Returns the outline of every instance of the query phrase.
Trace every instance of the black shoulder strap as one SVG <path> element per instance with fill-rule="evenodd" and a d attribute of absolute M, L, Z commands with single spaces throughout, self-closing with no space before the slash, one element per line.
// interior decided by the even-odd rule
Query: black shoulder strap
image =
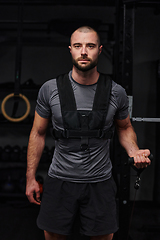
<path fill-rule="evenodd" d="M 59 75 L 56 80 L 57 82 L 58 91 L 59 95 L 61 108 L 63 114 L 63 111 L 74 111 L 78 108 L 76 108 L 76 104 L 74 95 L 70 80 L 68 74 L 62 74 L 64 75 Z"/>
<path fill-rule="evenodd" d="M 57 84 L 60 101 L 62 115 L 64 126 L 65 127 L 66 127 L 65 123 L 66 123 L 64 114 L 68 111 L 68 112 L 72 112 L 72 114 L 77 111 L 76 103 L 74 94 L 70 80 L 68 74 L 64 74 L 57 77 Z M 97 83 L 97 88 L 95 94 L 92 110 L 93 112 L 102 111 L 103 113 L 103 120 L 101 124 L 102 129 L 106 118 L 106 117 L 108 110 L 109 101 L 111 89 L 112 82 L 109 76 L 101 73 Z M 75 113 L 74 117 L 77 114 Z"/>
<path fill-rule="evenodd" d="M 111 91 L 112 83 L 111 79 L 108 75 L 102 74 L 100 74 L 100 78 L 99 78 L 96 91 L 93 105 L 93 110 L 105 110 L 107 113 L 108 109 L 109 101 Z"/>
<path fill-rule="evenodd" d="M 74 95 L 70 80 L 68 74 L 64 74 L 57 77 L 57 83 L 58 91 L 60 99 L 61 109 L 67 111 L 75 111 L 76 109 L 76 104 Z M 93 110 L 106 110 L 107 113 L 108 108 L 108 104 L 110 96 L 112 82 L 109 76 L 104 74 L 100 74 L 100 78 L 99 78 L 95 95 L 93 106 Z"/>

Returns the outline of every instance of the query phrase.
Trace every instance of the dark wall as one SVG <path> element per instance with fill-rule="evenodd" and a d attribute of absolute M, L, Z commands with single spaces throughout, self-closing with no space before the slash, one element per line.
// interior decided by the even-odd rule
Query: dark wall
<path fill-rule="evenodd" d="M 46 24 L 52 20 L 63 19 L 81 19 L 94 19 L 101 21 L 100 28 L 104 38 L 104 50 L 100 58 L 98 69 L 103 72 L 113 74 L 113 50 L 114 42 L 108 31 L 109 27 L 108 24 L 115 24 L 115 7 L 85 6 L 59 6 L 24 6 L 24 13 L 23 20 L 29 23 L 25 27 L 22 52 L 21 71 L 21 83 L 24 84 L 28 79 L 32 79 L 35 85 L 41 86 L 47 80 L 57 76 L 59 73 L 69 71 L 72 65 L 68 48 L 69 40 L 69 36 L 63 34 L 64 29 L 62 27 L 65 22 L 54 29 L 52 24 L 50 30 Z M 135 17 L 134 71 L 133 76 L 133 116 L 138 117 L 156 117 L 156 62 L 160 57 L 160 36 L 159 32 L 160 20 L 160 15 L 154 15 L 154 8 L 141 8 L 136 8 Z M 13 22 L 17 20 L 17 8 L 15 5 L 9 6 L 2 5 L 0 9 L 1 20 L 1 24 L 5 30 L 1 31 L 0 38 L 0 83 L 14 82 L 15 70 L 16 42 L 16 23 Z M 13 146 L 17 144 L 21 146 L 27 145 L 31 126 L 25 128 L 17 125 L 5 124 L 5 126 L 1 124 L 0 144 L 1 148 L 9 144 Z M 138 136 L 138 141 L 141 148 L 150 148 L 155 155 L 155 123 L 133 123 L 133 124 Z M 154 164 L 144 172 L 142 176 L 142 186 L 138 193 L 137 200 L 152 200 L 153 195 L 154 177 L 154 170 L 155 164 Z M 30 92 L 31 111 L 31 115 L 34 116 L 34 111 L 36 96 Z M 134 192 L 133 185 L 135 178 L 131 176 L 131 199 L 133 199 Z M 51 147 L 54 143 L 49 136 L 45 144 Z M 0 104 L 8 91 L 4 92 L 1 88 Z M 7 25 L 6 21 L 10 21 L 10 28 L 7 29 Z M 11 88 L 8 92 L 12 92 Z"/>
<path fill-rule="evenodd" d="M 103 36 L 104 34 L 103 40 L 104 50 L 99 60 L 99 70 L 111 74 L 112 72 L 112 58 L 113 44 L 111 40 L 106 42 L 108 30 L 108 24 L 114 24 L 114 15 L 115 9 L 112 7 L 84 6 L 86 7 L 78 6 L 57 6 L 51 5 L 47 6 L 43 5 L 24 5 L 23 10 L 23 21 L 21 65 L 21 75 L 20 79 L 23 86 L 30 78 L 39 88 L 46 80 L 56 77 L 60 73 L 68 72 L 72 66 L 68 45 L 69 45 L 70 32 L 75 25 L 80 23 L 87 24 L 93 21 L 96 25 L 100 23 Z M 1 68 L 0 75 L 0 83 L 14 83 L 15 79 L 15 66 L 17 45 L 18 9 L 17 5 L 5 6 L 6 5 L 0 7 L 1 21 L 1 32 L 0 39 L 1 43 L 0 48 L 0 64 Z M 17 144 L 21 146 L 27 145 L 29 131 L 27 131 L 25 137 L 24 130 L 18 129 L 11 125 L 9 133 L 4 127 L 2 130 L 3 137 L 0 143 L 2 147 L 8 144 L 13 145 Z M 34 114 L 35 103 L 36 97 L 32 97 L 33 93 L 31 90 L 29 98 L 31 105 L 31 110 L 30 115 L 33 116 Z M 8 92 L 1 91 L 0 103 Z M 54 141 L 47 141 L 47 145 L 52 146 Z M 9 89 L 9 94 L 13 90 Z M 82 20 L 78 22 L 79 18 Z"/>

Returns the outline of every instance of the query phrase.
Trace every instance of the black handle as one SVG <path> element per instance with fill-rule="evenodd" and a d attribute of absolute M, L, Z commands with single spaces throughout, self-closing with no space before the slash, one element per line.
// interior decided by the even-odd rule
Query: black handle
<path fill-rule="evenodd" d="M 134 164 L 134 157 L 129 157 L 128 160 L 128 164 Z M 153 159 L 153 154 L 150 154 L 148 157 L 151 161 L 152 163 Z"/>

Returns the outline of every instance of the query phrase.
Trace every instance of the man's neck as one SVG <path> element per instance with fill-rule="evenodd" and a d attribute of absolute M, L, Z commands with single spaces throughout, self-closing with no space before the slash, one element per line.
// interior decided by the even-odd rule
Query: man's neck
<path fill-rule="evenodd" d="M 75 67 L 73 65 L 72 74 L 72 78 L 77 82 L 80 84 L 86 85 L 90 85 L 94 84 L 98 81 L 99 75 L 98 71 L 97 73 L 97 69 L 96 67 L 88 71 L 84 72 L 79 70 Z"/>

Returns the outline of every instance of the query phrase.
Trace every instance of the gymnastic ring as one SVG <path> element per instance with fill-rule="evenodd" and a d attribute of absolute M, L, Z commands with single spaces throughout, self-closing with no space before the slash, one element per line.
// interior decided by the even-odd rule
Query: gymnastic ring
<path fill-rule="evenodd" d="M 28 99 L 24 95 L 20 94 L 16 95 L 13 93 L 12 93 L 8 95 L 3 99 L 1 106 L 1 110 L 4 117 L 8 120 L 12 122 L 18 122 L 22 121 L 29 115 L 30 111 L 30 103 Z M 22 98 L 25 102 L 27 107 L 25 114 L 21 117 L 17 118 L 15 118 L 8 116 L 8 115 L 5 110 L 5 105 L 8 99 L 12 98 L 13 97 L 18 97 Z"/>

